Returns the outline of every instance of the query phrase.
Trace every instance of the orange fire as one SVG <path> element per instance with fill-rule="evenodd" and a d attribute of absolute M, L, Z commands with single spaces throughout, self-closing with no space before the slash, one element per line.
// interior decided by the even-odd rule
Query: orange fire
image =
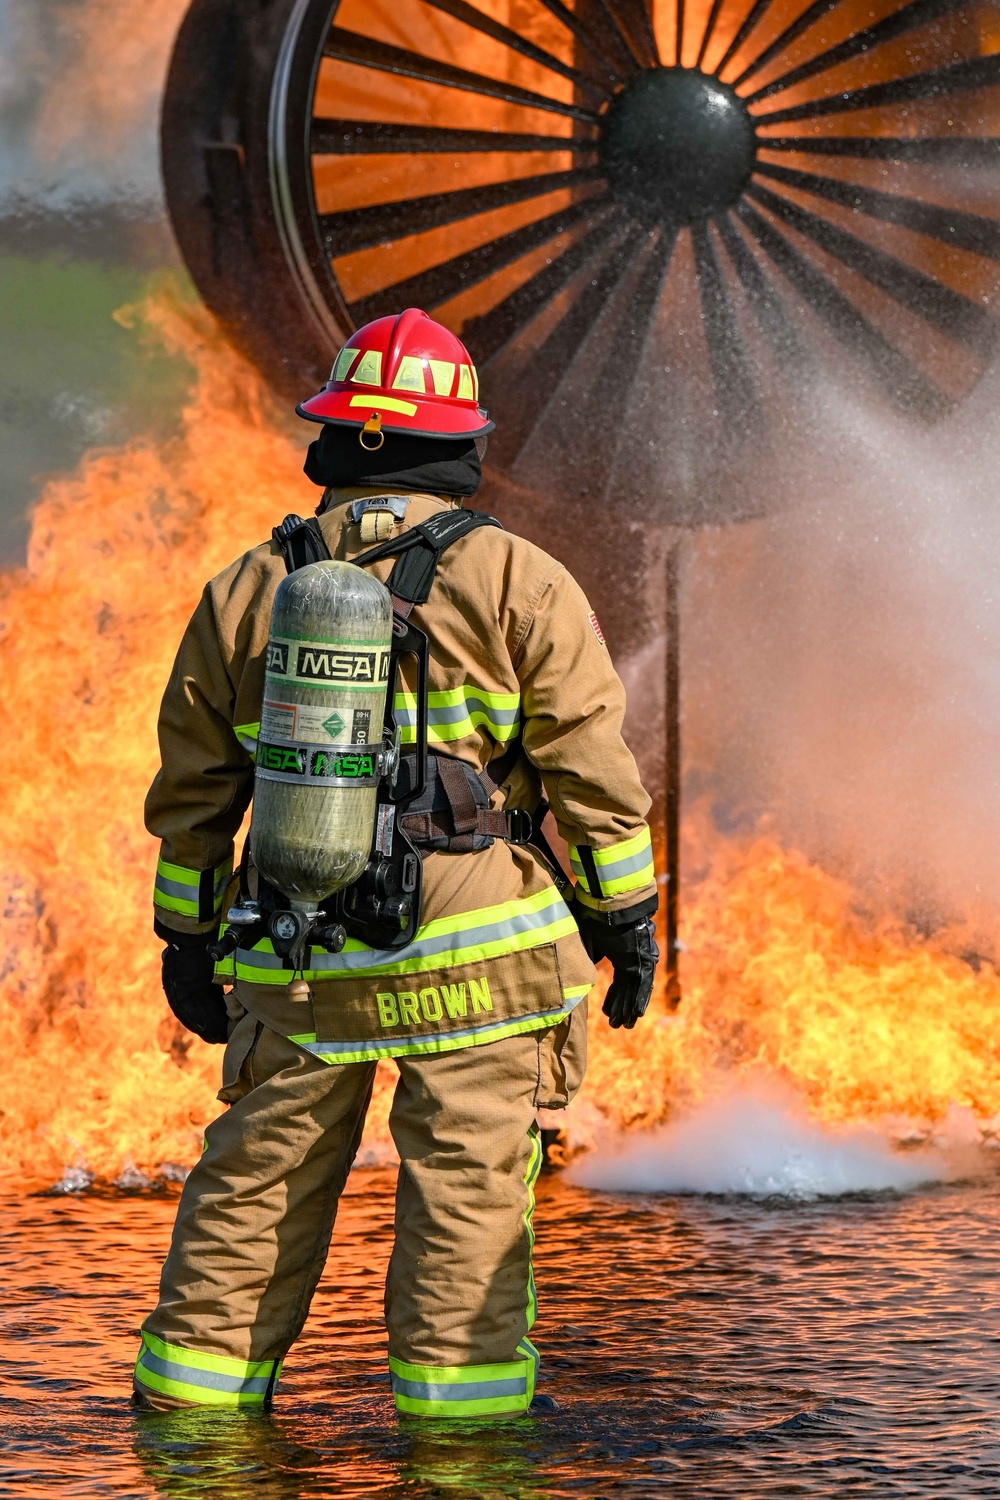
<path fill-rule="evenodd" d="M 0 1103 L 0 1165 L 14 1178 L 54 1181 L 74 1161 L 111 1178 L 132 1158 L 144 1170 L 195 1159 L 204 1125 L 215 1115 L 219 1054 L 178 1030 L 160 994 L 149 901 L 156 850 L 141 826 L 141 802 L 156 763 L 155 713 L 174 650 L 204 581 L 291 510 L 308 511 L 316 494 L 301 475 L 302 441 L 286 431 L 258 377 L 230 350 L 205 312 L 162 296 L 127 319 L 141 335 L 189 357 L 197 376 L 176 437 L 87 455 L 74 475 L 49 481 L 35 511 L 27 566 L 0 579 L 0 645 L 7 725 L 2 744 L 5 802 L 0 834 L 6 936 L 0 980 L 0 1045 L 5 1064 Z M 697 872 L 685 899 L 685 1001 L 677 1018 L 657 1014 L 632 1033 L 610 1033 L 595 1007 L 591 1068 L 578 1120 L 645 1126 L 709 1092 L 722 1072 L 766 1065 L 793 1081 L 823 1119 L 937 1118 L 956 1101 L 986 1120 L 1000 1110 L 1000 980 L 992 967 L 974 968 L 896 921 L 859 916 L 849 887 L 768 838 L 722 839 L 700 810 L 687 821 L 687 868 Z M 368 1139 L 384 1144 L 393 1069 L 382 1069 Z"/>
<path fill-rule="evenodd" d="M 821 1119 L 926 1128 L 955 1106 L 970 1109 L 987 1132 L 1000 1106 L 1000 976 L 989 961 L 961 959 L 964 934 L 946 932 L 928 940 L 900 917 L 864 912 L 852 887 L 764 833 L 724 839 L 713 830 L 706 806 L 701 803 L 686 815 L 684 860 L 691 872 L 683 912 L 683 1004 L 676 1018 L 662 1016 L 617 1044 L 595 1030 L 596 1049 L 587 1083 L 590 1099 L 601 1106 L 613 1100 L 612 1119 L 625 1127 L 650 1125 L 710 1094 L 736 1073 L 766 1069 L 794 1085 Z"/>

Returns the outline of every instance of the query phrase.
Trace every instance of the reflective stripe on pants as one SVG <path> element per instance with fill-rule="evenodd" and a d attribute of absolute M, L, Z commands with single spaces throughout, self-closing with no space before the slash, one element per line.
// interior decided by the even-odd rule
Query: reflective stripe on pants
<path fill-rule="evenodd" d="M 280 1374 L 280 1362 L 273 1360 L 252 1362 L 190 1350 L 168 1343 L 143 1329 L 141 1347 L 135 1370 L 136 1383 L 179 1402 L 231 1406 L 264 1406 Z"/>
<path fill-rule="evenodd" d="M 517 1345 L 518 1360 L 502 1364 L 437 1366 L 407 1364 L 389 1355 L 390 1377 L 397 1409 L 406 1415 L 455 1418 L 524 1413 L 533 1398 L 539 1362 L 537 1350 L 526 1334 Z M 537 1317 L 537 1299 L 531 1255 L 534 1244 L 533 1214 L 535 1205 L 534 1188 L 542 1165 L 542 1149 L 539 1128 L 533 1123 L 528 1132 L 528 1159 L 523 1178 L 526 1205 L 521 1217 L 527 1260 L 525 1323 L 529 1331 Z"/>
<path fill-rule="evenodd" d="M 265 1404 L 268 1383 L 301 1329 L 327 1254 L 338 1198 L 358 1146 L 376 1064 L 326 1065 L 249 1016 L 239 1022 L 226 1049 L 222 1097 L 231 1107 L 207 1127 L 205 1151 L 185 1183 L 157 1307 L 146 1321 L 136 1381 L 148 1404 Z M 516 1414 L 530 1402 L 537 1356 L 526 1335 L 535 1311 L 530 1268 L 531 1189 L 540 1156 L 533 1120 L 545 1033 L 528 1033 L 463 1052 L 397 1059 L 400 1076 L 389 1121 L 401 1161 L 395 1240 L 387 1281 L 386 1314 L 394 1378 L 449 1390 L 418 1394 L 401 1389 L 400 1411 L 421 1412 L 401 1402 L 444 1402 L 450 1415 Z M 504 1380 L 518 1383 L 500 1390 L 452 1393 L 452 1388 Z M 563 1026 L 583 1026 L 585 1001 Z"/>
<path fill-rule="evenodd" d="M 391 1383 L 397 1409 L 406 1415 L 453 1418 L 474 1417 L 524 1413 L 532 1399 L 538 1362 L 537 1352 L 526 1337 L 517 1348 L 522 1358 L 506 1364 L 444 1367 L 410 1365 L 389 1357 Z"/>

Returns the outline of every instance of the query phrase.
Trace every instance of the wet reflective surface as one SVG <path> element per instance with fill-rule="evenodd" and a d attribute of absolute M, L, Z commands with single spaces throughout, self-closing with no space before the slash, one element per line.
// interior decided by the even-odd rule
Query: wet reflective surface
<path fill-rule="evenodd" d="M 272 1416 L 203 1412 L 139 1417 L 126 1404 L 138 1325 L 150 1306 L 174 1211 L 174 1196 L 0 1199 L 0 1496 L 89 1496 L 422 1497 L 553 1500 L 557 1497 L 726 1496 L 994 1496 L 1000 1493 L 1000 1300 L 996 1291 L 1000 1184 L 995 1176 L 914 1194 L 797 1206 L 672 1198 L 618 1198 L 585 1192 L 551 1176 L 540 1183 L 538 1261 L 543 1388 L 563 1404 L 557 1416 L 495 1425 L 403 1424 L 394 1417 L 384 1367 L 380 1304 L 391 1214 L 391 1173 L 355 1172 L 306 1333 L 290 1357 Z"/>

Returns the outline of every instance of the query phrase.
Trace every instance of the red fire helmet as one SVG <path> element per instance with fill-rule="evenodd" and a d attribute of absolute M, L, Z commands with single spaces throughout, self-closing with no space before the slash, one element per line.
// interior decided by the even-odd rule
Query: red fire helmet
<path fill-rule="evenodd" d="M 478 403 L 478 376 L 467 350 L 456 336 L 420 309 L 410 308 L 398 315 L 379 318 L 359 329 L 337 356 L 329 381 L 320 393 L 297 406 L 298 415 L 313 421 L 435 438 L 470 439 L 486 435 L 495 425 Z"/>

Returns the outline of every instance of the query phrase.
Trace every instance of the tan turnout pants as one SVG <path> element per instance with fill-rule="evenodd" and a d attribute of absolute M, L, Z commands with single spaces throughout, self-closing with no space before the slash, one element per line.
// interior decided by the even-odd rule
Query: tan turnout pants
<path fill-rule="evenodd" d="M 533 1395 L 538 1355 L 527 1336 L 534 1320 L 535 1298 L 531 1266 L 533 1187 L 542 1155 L 534 1119 L 537 1106 L 565 1103 L 579 1085 L 584 1064 L 585 1002 L 561 1027 L 443 1054 L 395 1059 L 400 1074 L 389 1123 L 400 1160 L 394 1238 L 386 1291 L 390 1374 L 397 1408 L 412 1416 L 459 1417 L 519 1414 Z M 325 1065 L 247 1014 L 231 1035 L 224 1062 L 222 1098 L 231 1108 L 208 1127 L 204 1153 L 185 1184 L 162 1277 L 158 1306 L 145 1323 L 135 1379 L 138 1404 L 162 1409 L 187 1404 L 259 1406 L 269 1402 L 285 1354 L 302 1329 L 328 1250 L 339 1198 L 359 1144 L 376 1064 Z"/>

